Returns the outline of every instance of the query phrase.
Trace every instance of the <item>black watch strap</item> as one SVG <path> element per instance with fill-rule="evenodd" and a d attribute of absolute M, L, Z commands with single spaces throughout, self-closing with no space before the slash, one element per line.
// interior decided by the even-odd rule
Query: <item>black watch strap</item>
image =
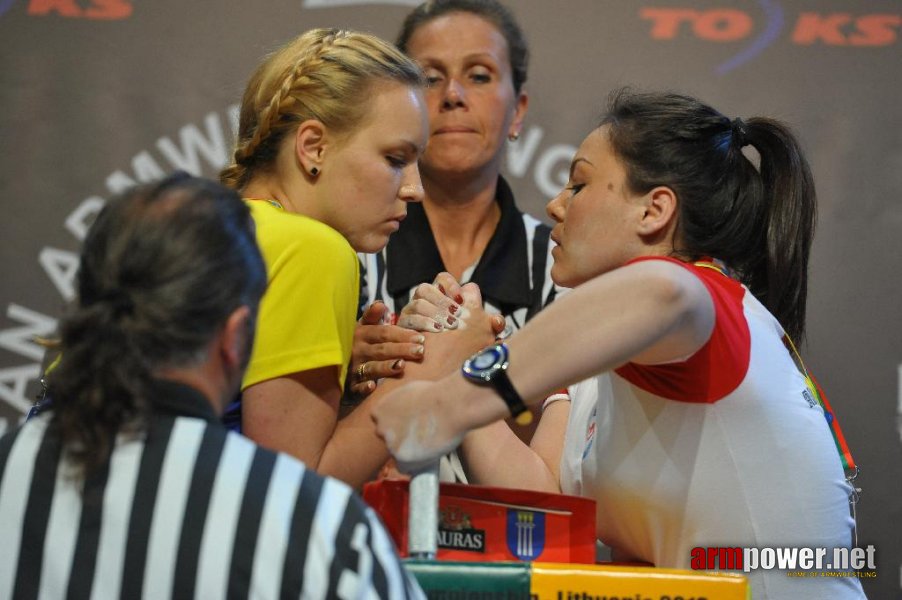
<path fill-rule="evenodd" d="M 532 420 L 532 413 L 524 403 L 520 395 L 515 389 L 506 372 L 509 362 L 509 352 L 505 343 L 498 343 L 475 354 L 463 363 L 462 372 L 466 378 L 480 385 L 491 385 L 507 405 L 511 415 L 519 425 L 529 424 Z"/>
<path fill-rule="evenodd" d="M 525 413 L 530 414 L 528 408 L 524 403 L 521 397 L 514 387 L 507 374 L 506 369 L 502 369 L 491 379 L 490 383 L 500 395 L 509 408 L 512 417 L 516 418 Z"/>

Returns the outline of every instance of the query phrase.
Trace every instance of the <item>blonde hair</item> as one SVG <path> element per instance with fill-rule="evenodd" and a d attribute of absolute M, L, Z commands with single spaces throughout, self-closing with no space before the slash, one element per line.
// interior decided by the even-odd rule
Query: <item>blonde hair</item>
<path fill-rule="evenodd" d="M 368 97 L 372 86 L 381 82 L 395 82 L 415 87 L 425 86 L 425 81 L 419 67 L 391 44 L 372 35 L 339 29 L 321 28 L 307 31 L 267 57 L 258 67 L 249 81 L 242 100 L 237 138 L 231 164 L 220 172 L 220 182 L 234 189 L 243 189 L 256 171 L 267 168 L 274 162 L 281 140 L 300 123 L 309 119 L 319 120 L 331 131 L 339 135 L 353 130 L 365 117 L 369 108 Z"/>

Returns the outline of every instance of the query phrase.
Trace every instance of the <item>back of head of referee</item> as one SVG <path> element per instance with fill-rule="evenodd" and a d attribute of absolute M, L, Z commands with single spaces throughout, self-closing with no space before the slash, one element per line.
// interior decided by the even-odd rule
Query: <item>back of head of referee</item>
<path fill-rule="evenodd" d="M 257 246 L 248 209 L 236 194 L 211 181 L 177 173 L 159 183 L 131 189 L 104 207 L 84 241 L 77 281 L 77 301 L 61 325 L 61 363 L 50 375 L 50 390 L 60 435 L 73 461 L 88 472 L 105 462 L 118 432 L 144 428 L 151 405 L 149 386 L 155 378 L 180 381 L 202 392 L 218 415 L 237 390 L 252 343 L 256 310 L 266 284 L 265 268 Z"/>

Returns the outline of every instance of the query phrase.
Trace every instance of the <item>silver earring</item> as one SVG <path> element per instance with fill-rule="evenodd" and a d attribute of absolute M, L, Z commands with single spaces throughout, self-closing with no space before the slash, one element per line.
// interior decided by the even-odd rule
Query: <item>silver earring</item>
<path fill-rule="evenodd" d="M 515 133 L 510 133 L 508 136 L 508 140 L 512 142 L 516 141 L 518 140 L 520 136 L 519 132 L 513 132 Z"/>

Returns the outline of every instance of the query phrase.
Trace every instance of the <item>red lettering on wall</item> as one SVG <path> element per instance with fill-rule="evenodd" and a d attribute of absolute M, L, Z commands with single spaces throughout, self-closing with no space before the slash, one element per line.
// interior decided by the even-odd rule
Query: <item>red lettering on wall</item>
<path fill-rule="evenodd" d="M 849 43 L 854 46 L 886 46 L 894 43 L 897 39 L 896 29 L 902 26 L 902 16 L 891 14 L 874 14 L 860 17 L 856 21 L 857 32 L 851 34 L 848 39 Z"/>
<path fill-rule="evenodd" d="M 799 17 L 791 40 L 796 44 L 811 45 L 818 41 L 831 45 L 846 45 L 847 41 L 841 29 L 851 21 L 851 15 L 847 13 L 837 13 L 823 16 L 816 13 L 802 13 Z"/>
<path fill-rule="evenodd" d="M 640 9 L 640 18 L 653 21 L 652 28 L 650 34 L 653 39 L 667 40 L 675 38 L 679 30 L 681 23 L 694 21 L 698 15 L 696 11 L 691 9 L 669 8 L 657 8 L 648 7 Z"/>
<path fill-rule="evenodd" d="M 819 42 L 827 45 L 842 46 L 848 45 L 857 46 L 884 46 L 894 43 L 898 38 L 896 29 L 902 25 L 902 16 L 893 14 L 874 14 L 861 16 L 854 19 L 849 13 L 836 13 L 825 15 L 814 13 L 801 13 L 791 40 L 797 44 L 810 45 Z M 849 31 L 848 37 L 843 29 L 849 30 L 849 24 L 854 24 L 854 30 Z"/>
<path fill-rule="evenodd" d="M 791 38 L 792 43 L 803 45 L 822 44 L 836 46 L 886 46 L 897 42 L 902 24 L 902 14 L 872 14 L 855 17 L 849 13 L 837 13 L 823 14 L 803 11 L 798 17 Z M 754 21 L 751 15 L 741 10 L 722 8 L 703 10 L 680 8 L 644 7 L 639 12 L 640 17 L 651 22 L 650 37 L 657 40 L 673 40 L 680 34 L 682 25 L 689 24 L 693 35 L 699 39 L 716 42 L 731 42 L 747 38 L 753 33 Z M 52 0 L 40 0 L 47 3 Z"/>
<path fill-rule="evenodd" d="M 640 18 L 652 21 L 650 35 L 653 39 L 664 40 L 674 39 L 679 33 L 681 24 L 690 23 L 695 37 L 706 40 L 722 42 L 739 40 L 748 36 L 753 28 L 753 20 L 747 13 L 733 9 L 715 9 L 703 11 L 678 8 L 656 8 L 648 7 L 640 10 Z"/>
<path fill-rule="evenodd" d="M 118 20 L 128 18 L 134 10 L 130 0 L 91 0 L 83 11 L 76 0 L 30 0 L 28 8 L 28 15 L 42 16 L 54 13 L 64 17 L 77 18 L 85 18 L 95 20 Z"/>
<path fill-rule="evenodd" d="M 53 11 L 65 17 L 77 17 L 81 16 L 81 10 L 75 0 L 30 0 L 28 8 L 28 14 L 33 15 L 45 15 Z"/>
<path fill-rule="evenodd" d="M 739 40 L 748 36 L 753 28 L 753 20 L 749 15 L 741 11 L 733 9 L 715 9 L 701 12 L 694 23 L 693 30 L 699 38 L 714 41 L 723 42 Z"/>
<path fill-rule="evenodd" d="M 130 16 L 133 9 L 132 5 L 126 0 L 92 0 L 92 6 L 86 9 L 85 13 L 85 17 L 94 19 L 111 20 L 124 19 Z"/>

